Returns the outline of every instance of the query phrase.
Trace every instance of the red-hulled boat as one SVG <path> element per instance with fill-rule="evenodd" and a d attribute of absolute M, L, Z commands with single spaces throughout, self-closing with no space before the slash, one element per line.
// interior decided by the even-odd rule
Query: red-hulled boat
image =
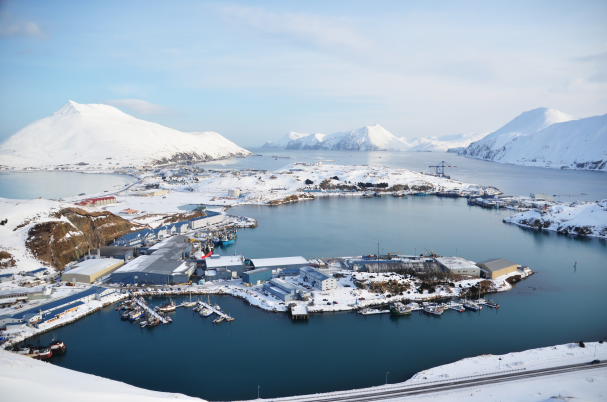
<path fill-rule="evenodd" d="M 54 354 L 65 353 L 66 351 L 66 347 L 64 342 L 60 340 L 53 339 L 51 342 L 49 347 Z"/>

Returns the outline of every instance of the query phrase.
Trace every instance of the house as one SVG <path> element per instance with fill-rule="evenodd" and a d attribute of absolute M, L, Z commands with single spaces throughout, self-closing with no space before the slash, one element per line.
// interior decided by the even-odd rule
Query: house
<path fill-rule="evenodd" d="M 335 278 L 309 266 L 300 268 L 300 273 L 302 280 L 307 282 L 316 288 L 323 291 L 337 288 L 337 282 Z"/>
<path fill-rule="evenodd" d="M 501 276 L 506 275 L 517 270 L 518 265 L 508 260 L 501 258 L 492 258 L 479 262 L 476 264 L 482 271 L 482 276 L 487 278 L 494 279 Z"/>
<path fill-rule="evenodd" d="M 123 210 L 122 210 L 118 213 L 122 214 L 133 215 L 138 214 L 138 212 L 139 211 L 128 208 Z"/>

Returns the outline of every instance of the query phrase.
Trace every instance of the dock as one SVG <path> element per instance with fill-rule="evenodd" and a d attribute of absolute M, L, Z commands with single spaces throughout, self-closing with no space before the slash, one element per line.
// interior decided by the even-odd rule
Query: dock
<path fill-rule="evenodd" d="M 213 313 L 223 318 L 227 321 L 232 321 L 235 319 L 228 315 L 216 309 L 211 305 L 206 303 L 206 302 L 201 301 L 197 301 L 198 304 L 213 311 Z"/>
<path fill-rule="evenodd" d="M 164 324 L 168 324 L 170 322 L 169 321 L 152 309 L 142 300 L 144 299 L 134 298 L 134 301 L 141 307 L 149 314 L 157 318 Z"/>
<path fill-rule="evenodd" d="M 309 319 L 309 314 L 306 306 L 298 304 L 299 305 L 292 306 L 290 310 L 292 320 L 304 320 Z"/>

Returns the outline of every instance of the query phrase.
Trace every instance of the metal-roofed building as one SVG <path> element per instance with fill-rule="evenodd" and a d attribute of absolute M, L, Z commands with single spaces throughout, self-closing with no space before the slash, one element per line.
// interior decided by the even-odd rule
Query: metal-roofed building
<path fill-rule="evenodd" d="M 91 255 L 98 255 L 101 257 L 112 258 L 117 259 L 121 259 L 126 262 L 134 257 L 134 248 L 132 247 L 108 246 L 105 246 L 98 249 L 91 250 Z"/>
<path fill-rule="evenodd" d="M 481 268 L 485 277 L 489 278 L 494 279 L 501 276 L 506 275 L 517 270 L 517 264 L 505 259 L 501 258 L 492 258 L 477 263 L 476 265 Z"/>
<path fill-rule="evenodd" d="M 329 275 L 319 271 L 311 267 L 307 266 L 300 269 L 300 273 L 302 280 L 310 283 L 314 287 L 323 291 L 337 288 L 337 282 L 335 278 Z"/>
<path fill-rule="evenodd" d="M 244 271 L 244 256 L 222 256 L 214 254 L 209 258 L 204 259 L 205 268 L 205 277 L 209 280 L 213 280 L 217 279 L 219 280 L 240 278 Z M 209 276 L 206 275 L 206 271 L 209 271 Z"/>
<path fill-rule="evenodd" d="M 18 288 L 0 291 L 0 299 L 11 298 L 21 298 L 25 297 L 29 300 L 33 300 L 47 298 L 51 295 L 49 294 L 45 294 L 45 289 L 44 285 L 39 287 L 25 288 Z"/>
<path fill-rule="evenodd" d="M 281 279 L 272 279 L 263 285 L 264 290 L 272 294 L 282 300 L 286 302 L 297 300 L 305 300 L 310 299 L 312 295 L 310 291 L 306 289 L 296 285 L 290 283 Z"/>
<path fill-rule="evenodd" d="M 143 255 L 129 262 L 113 272 L 111 278 L 113 282 L 133 284 L 137 283 L 152 284 L 177 284 L 189 282 L 189 278 L 194 272 L 197 264 L 193 261 L 184 261 L 190 254 L 192 250 L 192 244 L 186 241 L 187 237 L 180 235 L 167 239 L 151 247 L 148 252 L 154 252 L 150 255 Z"/>
<path fill-rule="evenodd" d="M 243 272 L 242 277 L 242 281 L 245 286 L 254 286 L 269 281 L 272 277 L 272 270 L 268 268 L 259 268 L 261 269 L 256 269 L 249 271 Z"/>
<path fill-rule="evenodd" d="M 75 268 L 62 273 L 62 280 L 68 282 L 76 282 L 89 284 L 102 277 L 110 274 L 123 265 L 125 261 L 111 258 L 106 259 L 88 259 L 77 264 Z"/>
<path fill-rule="evenodd" d="M 27 276 L 37 277 L 38 278 L 48 274 L 49 273 L 48 268 L 41 268 L 37 269 L 27 272 L 26 275 Z"/>
<path fill-rule="evenodd" d="M 480 277 L 481 272 L 481 268 L 477 266 L 474 262 L 467 260 L 461 257 L 441 257 L 435 259 L 440 265 L 444 272 L 452 274 L 469 275 L 473 276 Z"/>
<path fill-rule="evenodd" d="M 283 257 L 275 258 L 255 259 L 251 259 L 251 262 L 256 269 L 263 268 L 267 268 L 274 269 L 281 268 L 285 269 L 290 268 L 299 268 L 309 265 L 308 261 L 304 258 L 300 256 L 295 257 Z"/>

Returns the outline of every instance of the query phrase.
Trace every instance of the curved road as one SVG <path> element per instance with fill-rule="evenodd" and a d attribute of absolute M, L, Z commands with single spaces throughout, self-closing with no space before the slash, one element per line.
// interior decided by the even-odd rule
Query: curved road
<path fill-rule="evenodd" d="M 476 376 L 476 378 L 468 377 L 458 380 L 443 380 L 416 386 L 408 384 L 396 385 L 387 387 L 383 386 L 374 388 L 303 396 L 272 399 L 272 401 L 299 402 L 315 401 L 332 402 L 353 402 L 382 401 L 411 396 L 443 392 L 460 389 L 533 378 L 602 368 L 607 368 L 607 361 L 597 364 L 586 363 L 534 370 L 522 370 L 512 373 L 505 374 Z"/>

